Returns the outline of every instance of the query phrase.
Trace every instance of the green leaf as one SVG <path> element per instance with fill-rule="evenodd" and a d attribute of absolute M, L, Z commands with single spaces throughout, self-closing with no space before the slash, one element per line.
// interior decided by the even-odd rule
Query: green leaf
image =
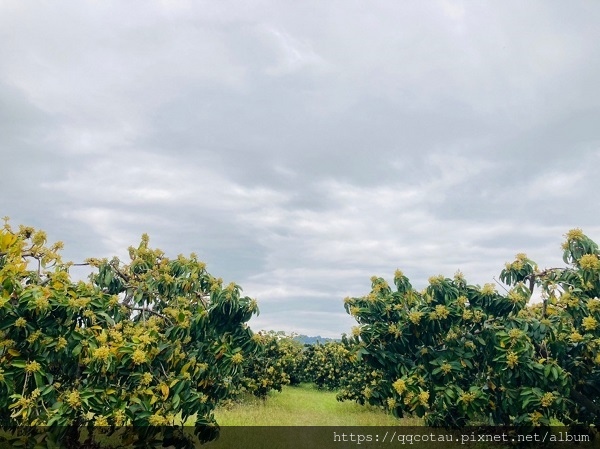
<path fill-rule="evenodd" d="M 43 375 L 39 372 L 35 372 L 34 375 L 35 381 L 37 388 L 42 389 L 46 383 L 42 376 Z"/>

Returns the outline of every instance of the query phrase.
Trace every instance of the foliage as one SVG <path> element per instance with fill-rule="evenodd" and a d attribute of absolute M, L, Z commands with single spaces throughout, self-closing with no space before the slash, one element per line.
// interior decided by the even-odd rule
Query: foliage
<path fill-rule="evenodd" d="M 401 271 L 395 273 L 393 290 L 383 278 L 373 277 L 371 293 L 363 297 L 345 299 L 345 309 L 359 322 L 353 333 L 360 345 L 358 355 L 367 366 L 382 373 L 382 379 L 371 386 L 369 402 L 388 407 L 397 417 L 409 412 L 425 418 L 428 425 L 460 426 L 475 422 L 524 426 L 549 425 L 552 418 L 567 424 L 600 425 L 600 268 L 598 246 L 579 230 L 569 231 L 563 245 L 566 267 L 541 270 L 523 254 L 519 254 L 514 262 L 507 264 L 499 278 L 510 287 L 506 294 L 499 294 L 492 283 L 481 287 L 468 284 L 459 271 L 453 279 L 437 276 L 431 278 L 425 291 L 417 292 Z M 543 303 L 527 306 L 535 287 L 541 288 Z"/>
<path fill-rule="evenodd" d="M 284 346 L 281 343 L 281 336 L 274 332 L 259 332 L 254 335 L 255 340 L 259 345 L 260 349 L 255 353 L 253 357 L 247 358 L 243 365 L 244 373 L 241 391 L 248 391 L 258 397 L 265 399 L 270 390 L 281 391 L 283 386 L 290 384 L 290 378 L 285 368 L 287 356 Z"/>
<path fill-rule="evenodd" d="M 337 397 L 339 401 L 351 400 L 363 405 L 367 404 L 377 406 L 381 406 L 379 386 L 383 379 L 383 373 L 380 369 L 375 369 L 359 360 L 358 355 L 362 346 L 357 336 L 348 338 L 345 334 L 342 339 L 342 343 L 347 353 L 346 359 L 348 360 L 340 370 L 341 374 L 339 381 L 339 386 Z"/>
<path fill-rule="evenodd" d="M 307 375 L 307 380 L 316 384 L 317 387 L 322 389 L 335 390 L 339 388 L 341 384 L 341 380 L 345 371 L 351 367 L 350 352 L 341 343 L 335 342 L 331 342 L 323 344 L 318 343 L 308 346 L 305 352 L 306 363 L 304 368 Z"/>
<path fill-rule="evenodd" d="M 297 385 L 305 381 L 306 378 L 304 369 L 305 363 L 305 348 L 307 347 L 297 340 L 292 336 L 285 336 L 284 338 L 280 338 L 278 341 L 282 354 L 280 360 L 284 371 L 288 376 L 290 385 Z"/>
<path fill-rule="evenodd" d="M 70 429 L 135 427 L 146 441 L 176 422 L 176 417 L 185 420 L 195 415 L 198 432 L 213 428 L 215 424 L 212 412 L 217 403 L 230 395 L 241 381 L 243 362 L 257 351 L 258 347 L 246 323 L 258 310 L 255 300 L 241 296 L 241 288 L 233 283 L 223 288 L 222 281 L 207 273 L 205 265 L 194 256 L 169 259 L 159 250 L 149 248 L 148 237 L 144 235 L 139 246 L 129 248 L 130 262 L 125 264 L 116 259 L 91 259 L 87 261 L 96 270 L 87 282 L 72 282 L 69 273 L 70 263 L 64 263 L 58 253 L 63 243 L 46 246 L 46 233 L 22 226 L 14 231 L 7 222 L 0 232 L 0 423 L 5 426 L 49 426 L 58 436 Z"/>
<path fill-rule="evenodd" d="M 275 390 L 281 392 L 283 385 L 296 385 L 303 381 L 304 377 L 301 367 L 304 360 L 304 350 L 303 345 L 290 336 L 281 331 L 277 332 L 273 331 L 266 332 L 262 331 L 255 334 L 253 338 L 259 345 L 259 349 L 253 356 L 246 359 L 244 363 L 244 376 L 240 392 L 248 391 L 256 396 L 264 399 L 270 390 Z"/>

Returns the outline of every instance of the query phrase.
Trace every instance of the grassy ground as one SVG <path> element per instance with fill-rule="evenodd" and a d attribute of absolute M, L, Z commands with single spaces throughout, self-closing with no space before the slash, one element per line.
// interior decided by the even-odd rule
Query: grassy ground
<path fill-rule="evenodd" d="M 271 392 L 266 401 L 255 398 L 248 398 L 241 403 L 228 407 L 220 407 L 215 412 L 216 421 L 222 426 L 377 426 L 422 425 L 420 419 L 405 419 L 399 420 L 377 408 L 362 406 L 352 402 L 337 402 L 335 393 L 316 389 L 313 385 L 303 384 L 299 386 L 285 387 L 282 392 Z"/>

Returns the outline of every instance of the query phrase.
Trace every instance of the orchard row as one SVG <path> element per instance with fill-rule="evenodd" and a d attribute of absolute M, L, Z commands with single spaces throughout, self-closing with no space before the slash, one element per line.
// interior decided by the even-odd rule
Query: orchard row
<path fill-rule="evenodd" d="M 393 284 L 373 276 L 370 294 L 344 300 L 344 306 L 358 324 L 341 342 L 303 346 L 291 338 L 272 333 L 254 333 L 246 323 L 258 310 L 256 301 L 242 294 L 237 284 L 223 285 L 194 254 L 169 258 L 160 250 L 151 248 L 145 234 L 138 247 L 129 247 L 130 261 L 90 259 L 85 262 L 94 269 L 88 282 L 70 280 L 71 263 L 60 259 L 61 242 L 48 246 L 45 233 L 23 225 L 14 230 L 7 222 L 0 232 L 0 423 L 4 426 L 52 429 L 53 438 L 78 440 L 82 429 L 132 427 L 139 441 L 168 437 L 177 441 L 170 429 L 177 420 L 194 418 L 198 439 L 214 439 L 217 429 L 212 412 L 217 405 L 247 392 L 263 397 L 284 385 L 308 381 L 338 392 L 338 398 L 379 406 L 400 417 L 408 413 L 423 417 L 428 425 L 456 426 L 477 423 L 529 426 L 548 425 L 554 420 L 569 425 L 600 425 L 600 265 L 598 246 L 579 230 L 570 231 L 563 246 L 566 267 L 541 270 L 522 253 L 500 275 L 508 290 L 500 294 L 493 285 L 471 286 L 459 272 L 454 278 L 432 277 L 426 290 L 416 291 L 401 271 L 395 273 Z M 529 304 L 535 288 L 541 292 L 542 303 Z"/>

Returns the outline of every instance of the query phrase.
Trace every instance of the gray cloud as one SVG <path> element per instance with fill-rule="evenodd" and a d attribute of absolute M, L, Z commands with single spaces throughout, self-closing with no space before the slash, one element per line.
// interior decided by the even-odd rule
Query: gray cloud
<path fill-rule="evenodd" d="M 598 5 L 588 2 L 505 2 L 501 4 L 438 1 L 430 3 L 374 2 L 366 4 L 337 1 L 290 4 L 268 1 L 203 3 L 180 0 L 165 2 L 4 2 L 0 8 L 0 181 L 4 194 L 0 209 L 15 222 L 39 226 L 66 243 L 65 257 L 78 261 L 91 256 L 126 256 L 126 249 L 148 231 L 152 243 L 170 254 L 197 252 L 215 275 L 240 283 L 246 294 L 257 298 L 262 311 L 252 327 L 337 336 L 353 325 L 342 309 L 343 297 L 366 294 L 373 274 L 391 278 L 396 267 L 408 273 L 417 289 L 425 286 L 429 276 L 462 270 L 472 283 L 490 283 L 509 259 L 523 250 L 543 266 L 560 265 L 560 242 L 567 229 L 580 226 L 593 238 L 599 239 L 595 168 L 600 163 L 600 118 Z"/>

